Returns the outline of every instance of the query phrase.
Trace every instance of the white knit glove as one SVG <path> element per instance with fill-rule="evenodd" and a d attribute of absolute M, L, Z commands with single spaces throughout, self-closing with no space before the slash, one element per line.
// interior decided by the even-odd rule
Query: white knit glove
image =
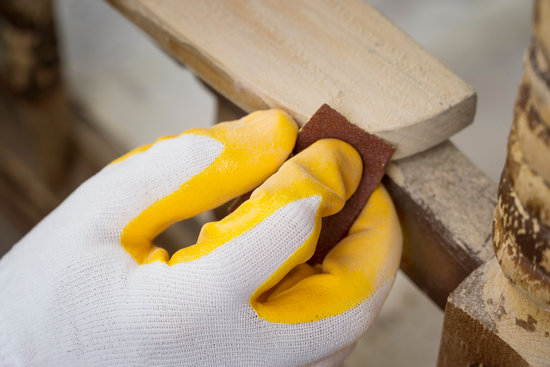
<path fill-rule="evenodd" d="M 401 234 L 392 204 L 384 189 L 379 187 L 348 236 L 327 257 L 322 266 L 314 267 L 304 264 L 313 252 L 323 216 L 337 212 L 356 188 L 362 170 L 360 157 L 352 147 L 338 140 L 321 140 L 279 168 L 295 145 L 296 124 L 282 111 L 261 111 L 235 122 L 220 124 L 208 130 L 196 129 L 136 150 L 110 164 L 83 185 L 29 233 L 0 262 L 0 366 L 180 366 L 185 365 L 222 366 L 304 365 L 322 360 L 325 365 L 338 364 L 352 345 L 366 330 L 385 299 L 397 269 L 401 250 Z M 152 240 L 170 224 L 212 208 L 259 185 L 270 177 L 239 209 L 220 222 L 204 225 L 197 244 L 170 255 L 152 244 Z"/>

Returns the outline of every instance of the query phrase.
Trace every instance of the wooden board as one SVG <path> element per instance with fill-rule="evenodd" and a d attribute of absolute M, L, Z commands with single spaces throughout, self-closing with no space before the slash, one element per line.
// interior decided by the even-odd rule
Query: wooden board
<path fill-rule="evenodd" d="M 398 147 L 394 159 L 422 151 L 443 141 L 472 121 L 475 109 L 476 97 L 473 90 L 373 8 L 361 0 L 327 1 L 247 1 L 237 0 L 216 1 L 170 0 L 107 0 L 160 43 L 170 54 L 193 70 L 208 84 L 246 111 L 277 107 L 289 112 L 302 125 L 322 103 L 327 103 L 368 132 L 374 133 Z"/>
<path fill-rule="evenodd" d="M 504 276 L 496 259 L 493 258 L 470 275 L 450 296 L 445 313 L 444 326 L 438 363 L 438 367 L 489 366 L 515 367 L 528 366 L 550 366 L 550 314 L 530 300 Z"/>
<path fill-rule="evenodd" d="M 451 143 L 447 141 L 425 152 L 393 162 L 387 169 L 387 176 L 384 181 L 396 207 L 404 233 L 403 257 L 401 267 L 405 272 L 435 303 L 444 308 L 448 296 L 469 274 L 493 255 L 491 239 L 491 224 L 496 201 L 497 185 L 491 180 Z"/>

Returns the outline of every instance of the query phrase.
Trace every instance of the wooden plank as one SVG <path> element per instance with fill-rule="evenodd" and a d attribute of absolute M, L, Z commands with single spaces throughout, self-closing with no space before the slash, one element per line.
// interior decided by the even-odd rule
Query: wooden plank
<path fill-rule="evenodd" d="M 475 271 L 455 290 L 449 298 L 445 313 L 444 326 L 438 362 L 438 367 L 459 367 L 477 365 L 511 367 L 534 366 L 550 366 L 550 314 L 529 299 L 504 276 L 495 257 Z"/>
<path fill-rule="evenodd" d="M 496 184 L 475 166 L 451 143 L 447 141 L 423 153 L 393 162 L 388 168 L 384 182 L 394 201 L 404 233 L 404 247 L 401 267 L 405 272 L 435 303 L 444 308 L 448 296 L 465 277 L 493 255 L 491 236 L 491 226 L 497 191 Z"/>
<path fill-rule="evenodd" d="M 474 91 L 373 8 L 361 0 L 329 1 L 253 1 L 231 0 L 224 1 L 162 0 L 107 0 L 160 43 L 170 54 L 193 70 L 208 84 L 246 111 L 275 107 L 287 110 L 300 124 L 304 123 L 321 104 L 327 103 L 365 130 L 378 135 L 397 146 L 396 159 L 424 150 L 443 141 L 472 121 L 476 100 Z"/>

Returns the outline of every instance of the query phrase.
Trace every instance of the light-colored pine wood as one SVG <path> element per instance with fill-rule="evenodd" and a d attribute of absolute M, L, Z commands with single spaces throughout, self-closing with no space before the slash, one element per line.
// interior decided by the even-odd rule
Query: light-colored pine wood
<path fill-rule="evenodd" d="M 327 103 L 364 129 L 380 136 L 397 146 L 396 159 L 428 148 L 444 140 L 471 122 L 474 114 L 476 99 L 473 90 L 373 8 L 361 0 L 328 1 L 306 0 L 295 1 L 189 0 L 107 0 L 159 42 L 169 53 L 192 69 L 208 84 L 246 111 L 275 107 L 285 109 L 302 125 L 322 103 Z"/>

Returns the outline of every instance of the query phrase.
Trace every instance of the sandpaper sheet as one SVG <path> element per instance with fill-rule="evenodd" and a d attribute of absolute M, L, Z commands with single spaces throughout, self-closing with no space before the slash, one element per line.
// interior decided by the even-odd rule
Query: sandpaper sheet
<path fill-rule="evenodd" d="M 315 113 L 299 132 L 294 152 L 296 154 L 305 149 L 319 139 L 333 138 L 342 140 L 353 146 L 360 154 L 363 164 L 363 174 L 357 190 L 346 203 L 343 209 L 334 215 L 323 218 L 321 231 L 316 250 L 309 262 L 313 264 L 321 263 L 328 252 L 342 239 L 348 234 L 349 229 L 364 207 L 373 192 L 380 182 L 384 174 L 386 164 L 395 150 L 395 148 L 376 136 L 368 133 L 350 122 L 342 115 L 325 103 Z"/>
<path fill-rule="evenodd" d="M 350 122 L 342 115 L 327 104 L 323 104 L 299 131 L 293 155 L 297 154 L 318 140 L 332 138 L 342 140 L 353 146 L 358 152 L 362 158 L 363 168 L 362 178 L 356 191 L 347 201 L 343 209 L 336 214 L 323 218 L 321 231 L 315 253 L 308 262 L 312 264 L 321 263 L 330 250 L 342 239 L 347 235 L 351 226 L 384 176 L 385 166 L 396 149 L 374 135 L 368 133 Z M 229 208 L 229 212 L 233 211 L 241 204 L 249 198 L 250 193 L 236 200 Z"/>

